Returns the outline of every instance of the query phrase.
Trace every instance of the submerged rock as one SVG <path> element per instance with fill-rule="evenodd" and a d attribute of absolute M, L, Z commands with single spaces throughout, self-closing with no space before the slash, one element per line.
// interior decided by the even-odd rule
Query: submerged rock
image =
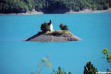
<path fill-rule="evenodd" d="M 81 39 L 79 38 L 68 31 L 52 31 L 54 32 L 50 32 L 44 33 L 40 32 L 37 34 L 25 40 L 26 41 L 79 41 Z"/>

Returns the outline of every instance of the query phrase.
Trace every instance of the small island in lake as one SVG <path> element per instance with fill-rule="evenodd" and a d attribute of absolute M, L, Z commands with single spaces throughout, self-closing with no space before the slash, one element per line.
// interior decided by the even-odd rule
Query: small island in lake
<path fill-rule="evenodd" d="M 67 25 L 60 24 L 60 29 L 62 30 L 55 30 L 54 31 L 53 26 L 51 19 L 49 23 L 43 23 L 41 26 L 41 31 L 29 38 L 24 41 L 78 41 L 81 39 L 71 33 L 68 29 Z"/>

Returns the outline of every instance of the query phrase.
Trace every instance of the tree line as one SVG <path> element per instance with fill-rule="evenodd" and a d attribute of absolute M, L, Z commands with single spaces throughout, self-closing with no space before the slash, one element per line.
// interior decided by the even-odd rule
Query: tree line
<path fill-rule="evenodd" d="M 39 11 L 46 13 L 50 13 L 62 11 L 64 12 L 72 10 L 74 11 L 78 11 L 86 9 L 97 10 L 105 10 L 111 7 L 111 0 L 0 0 L 0 13 L 17 13 L 26 12 L 34 10 Z"/>

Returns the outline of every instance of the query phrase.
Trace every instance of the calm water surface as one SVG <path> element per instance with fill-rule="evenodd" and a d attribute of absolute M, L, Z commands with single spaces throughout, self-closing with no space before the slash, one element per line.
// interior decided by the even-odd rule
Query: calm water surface
<path fill-rule="evenodd" d="M 61 66 L 64 70 L 65 71 L 69 72 L 69 71 L 73 73 L 71 74 L 81 74 L 83 73 L 84 65 L 87 63 L 85 62 L 91 61 L 94 65 L 94 66 L 98 68 L 99 71 L 106 71 L 107 68 L 111 69 L 111 65 L 108 64 L 105 59 L 102 59 L 103 56 L 102 53 L 103 48 L 107 48 L 111 50 L 111 13 L 90 13 L 88 14 L 60 14 L 32 15 L 1 15 L 0 18 L 0 74 L 30 74 L 30 73 L 35 71 L 38 67 L 39 62 L 40 64 L 41 59 L 45 57 L 50 56 L 50 58 L 49 59 L 52 65 L 50 69 L 46 68 L 48 67 L 43 67 L 41 74 L 51 74 L 52 70 L 58 68 L 58 66 Z M 40 25 L 44 22 L 48 22 L 51 18 L 52 19 L 54 27 L 55 30 L 59 29 L 59 24 L 63 23 L 68 25 L 70 31 L 74 34 L 81 38 L 83 40 L 76 42 L 28 42 L 22 41 L 33 35 L 37 33 L 40 29 Z"/>

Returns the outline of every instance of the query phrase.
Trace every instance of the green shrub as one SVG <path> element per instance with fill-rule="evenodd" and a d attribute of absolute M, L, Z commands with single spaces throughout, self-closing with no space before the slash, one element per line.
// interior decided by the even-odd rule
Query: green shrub
<path fill-rule="evenodd" d="M 50 31 L 50 27 L 49 27 L 48 23 L 43 23 L 41 26 L 42 33 L 43 32 L 45 32 Z"/>
<path fill-rule="evenodd" d="M 68 26 L 63 24 L 60 24 L 60 29 L 63 30 L 68 30 Z"/>

